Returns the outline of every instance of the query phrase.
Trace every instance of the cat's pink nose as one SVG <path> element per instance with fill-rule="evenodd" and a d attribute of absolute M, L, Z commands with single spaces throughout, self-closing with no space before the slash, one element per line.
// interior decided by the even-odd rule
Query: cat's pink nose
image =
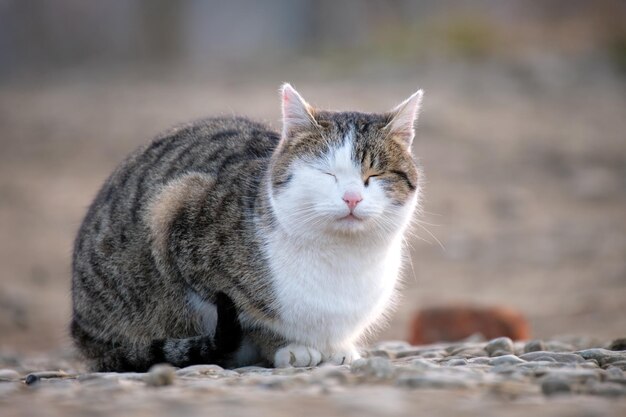
<path fill-rule="evenodd" d="M 350 211 L 353 211 L 357 204 L 362 201 L 362 197 L 360 193 L 358 192 L 350 191 L 346 191 L 348 192 L 345 192 L 342 198 L 344 202 L 348 205 Z"/>

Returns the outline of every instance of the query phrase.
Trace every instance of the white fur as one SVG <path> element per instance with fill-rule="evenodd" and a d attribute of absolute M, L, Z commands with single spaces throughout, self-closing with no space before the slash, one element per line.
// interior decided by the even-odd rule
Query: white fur
<path fill-rule="evenodd" d="M 216 305 L 206 301 L 195 292 L 190 290 L 187 294 L 187 302 L 190 308 L 195 326 L 199 333 L 205 335 L 213 335 L 215 332 L 218 317 Z"/>
<path fill-rule="evenodd" d="M 354 345 L 371 327 L 379 324 L 392 302 L 401 264 L 402 235 L 409 222 L 417 201 L 417 194 L 403 207 L 393 206 L 376 178 L 372 178 L 368 187 L 364 186 L 359 167 L 352 160 L 351 150 L 354 137 L 353 132 L 346 137 L 342 147 L 331 151 L 326 157 L 318 161 L 302 161 L 292 168 L 292 179 L 286 188 L 277 193 L 270 192 L 272 206 L 279 224 L 275 231 L 266 238 L 266 251 L 270 264 L 280 319 L 272 329 L 294 343 L 280 350 L 275 357 L 275 366 L 287 366 L 295 363 L 307 366 L 316 361 L 303 354 L 308 347 L 320 352 L 324 361 L 340 364 L 347 363 L 359 357 Z M 353 212 L 360 220 L 341 219 L 351 212 L 341 197 L 349 190 L 361 192 L 363 199 Z"/>

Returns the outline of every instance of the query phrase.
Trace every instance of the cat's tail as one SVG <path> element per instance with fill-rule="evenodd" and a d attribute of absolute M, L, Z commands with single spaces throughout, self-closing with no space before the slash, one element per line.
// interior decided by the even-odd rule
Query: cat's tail
<path fill-rule="evenodd" d="M 152 365 L 160 363 L 168 363 L 177 367 L 184 367 L 197 364 L 212 364 L 223 365 L 231 359 L 234 352 L 241 346 L 242 332 L 235 305 L 229 297 L 223 293 L 218 293 L 215 300 L 218 316 L 216 329 L 213 336 L 199 336 L 181 339 L 168 338 L 154 340 L 146 346 L 119 346 L 106 351 L 92 358 L 92 368 L 100 372 L 140 372 L 147 371 Z M 72 334 L 75 339 L 84 339 L 86 335 L 81 335 L 82 330 L 73 320 L 72 325 Z"/>

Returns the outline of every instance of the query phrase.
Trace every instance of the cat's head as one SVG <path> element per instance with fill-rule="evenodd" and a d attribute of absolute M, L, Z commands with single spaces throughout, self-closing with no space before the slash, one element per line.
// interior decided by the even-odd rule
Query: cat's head
<path fill-rule="evenodd" d="M 314 109 L 288 83 L 281 87 L 283 125 L 281 141 L 273 156 L 270 174 L 270 200 L 276 219 L 288 233 L 305 238 L 333 235 L 350 236 L 366 234 L 381 237 L 394 235 L 403 230 L 409 221 L 418 201 L 420 189 L 420 174 L 411 152 L 411 144 L 415 134 L 414 127 L 421 103 L 422 91 L 417 92 L 388 113 L 372 114 L 353 112 L 332 112 Z"/>

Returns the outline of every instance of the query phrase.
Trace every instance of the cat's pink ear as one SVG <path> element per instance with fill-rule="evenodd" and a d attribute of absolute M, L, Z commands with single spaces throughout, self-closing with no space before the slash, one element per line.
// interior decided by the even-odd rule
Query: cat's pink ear
<path fill-rule="evenodd" d="M 415 133 L 415 126 L 421 106 L 423 94 L 423 90 L 419 90 L 389 112 L 391 120 L 385 128 L 390 132 L 388 136 L 401 142 L 409 149 L 410 149 Z"/>
<path fill-rule="evenodd" d="M 283 138 L 288 137 L 290 132 L 291 132 L 295 129 L 305 129 L 315 125 L 315 120 L 312 114 L 313 113 L 313 109 L 290 84 L 286 83 L 281 86 L 282 110 L 282 134 Z"/>

